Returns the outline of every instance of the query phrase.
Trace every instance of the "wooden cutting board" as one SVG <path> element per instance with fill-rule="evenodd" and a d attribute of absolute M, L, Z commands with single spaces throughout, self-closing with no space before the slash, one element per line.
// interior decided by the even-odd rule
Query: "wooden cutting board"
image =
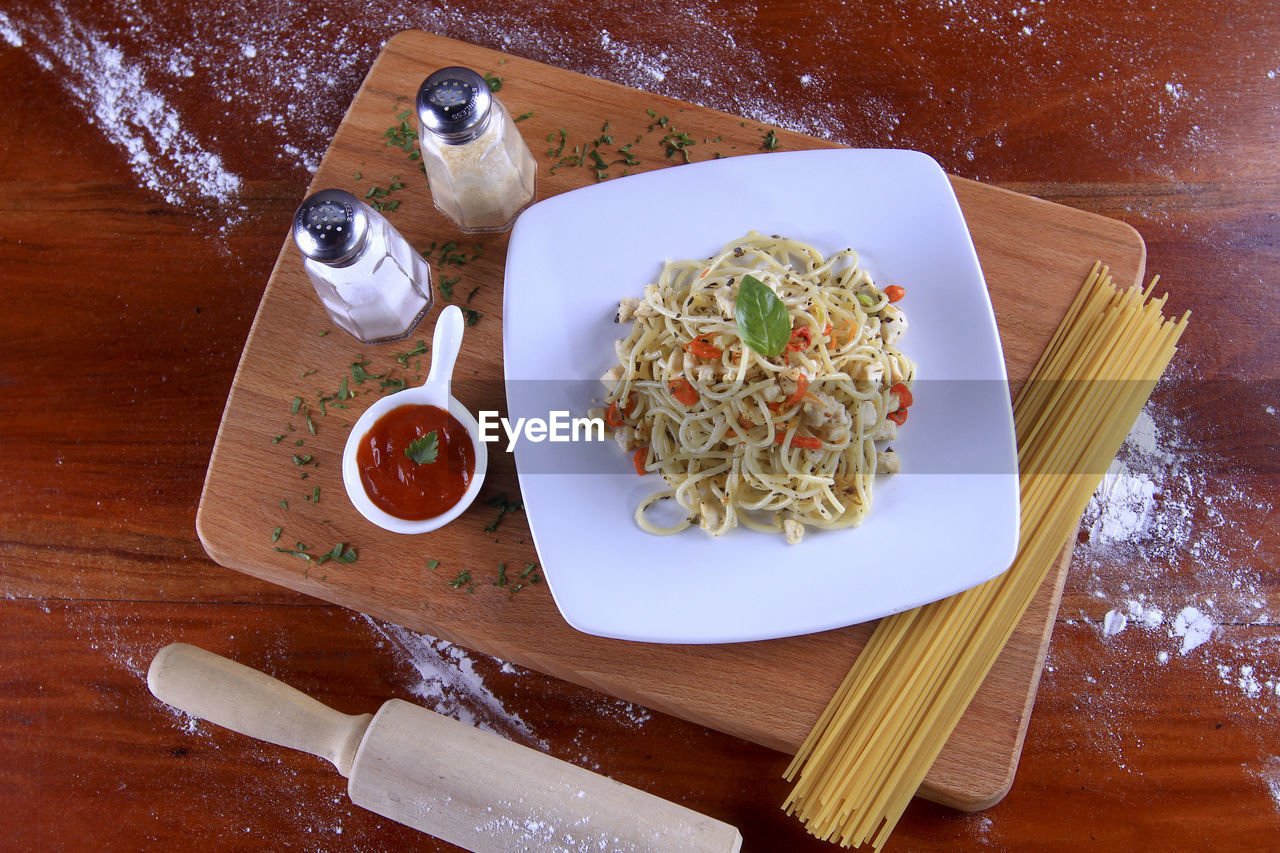
<path fill-rule="evenodd" d="M 458 521 L 432 534 L 407 538 L 383 532 L 360 517 L 344 497 L 339 460 L 349 427 L 387 382 L 425 378 L 430 357 L 403 354 L 429 335 L 442 301 L 409 341 L 364 348 L 329 322 L 303 270 L 286 221 L 258 223 L 280 234 L 283 245 L 244 349 L 212 455 L 197 517 L 198 534 L 211 557 L 221 565 L 786 752 L 795 751 L 871 633 L 871 625 L 764 642 L 707 646 L 637 644 L 582 635 L 563 622 L 545 586 L 523 512 L 499 513 L 500 498 L 519 499 L 511 456 L 495 451 L 481 498 Z M 501 348 L 503 263 L 507 235 L 463 236 L 432 205 L 425 178 L 399 133 L 419 83 L 435 68 L 458 63 L 502 80 L 499 92 L 539 162 L 538 195 L 543 198 L 597 181 L 595 160 L 576 166 L 572 157 L 596 149 L 608 165 L 607 178 L 719 156 L 835 146 L 831 143 L 429 34 L 405 31 L 388 42 L 359 90 L 308 191 L 335 186 L 392 206 L 387 216 L 416 247 L 428 253 L 437 282 L 452 288 L 452 301 L 477 313 L 464 342 L 455 394 L 471 409 L 504 409 Z M 953 179 L 991 291 L 1014 391 L 1025 380 L 1096 258 L 1110 264 L 1118 282 L 1135 284 L 1143 274 L 1146 248 L 1136 232 L 1122 223 L 967 180 Z M 1070 557 L 1066 549 L 926 780 L 920 795 L 961 809 L 980 809 L 1000 800 L 1012 781 Z M 319 559 L 341 542 L 359 554 L 355 562 Z M 620 150 L 626 144 L 637 163 L 624 167 Z"/>

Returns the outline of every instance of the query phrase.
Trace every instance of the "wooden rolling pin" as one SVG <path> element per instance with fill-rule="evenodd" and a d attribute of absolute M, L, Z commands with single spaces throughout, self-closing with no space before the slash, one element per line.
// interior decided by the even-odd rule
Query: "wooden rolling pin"
<path fill-rule="evenodd" d="M 149 667 L 148 684 L 155 697 L 185 712 L 246 735 L 313 754 L 331 761 L 348 781 L 349 797 L 355 804 L 476 853 L 534 853 L 538 851 L 608 850 L 614 853 L 738 853 L 743 842 L 736 827 L 402 700 L 390 699 L 374 714 L 348 715 L 333 710 L 297 690 L 258 671 L 188 644 L 175 643 L 160 650 Z"/>

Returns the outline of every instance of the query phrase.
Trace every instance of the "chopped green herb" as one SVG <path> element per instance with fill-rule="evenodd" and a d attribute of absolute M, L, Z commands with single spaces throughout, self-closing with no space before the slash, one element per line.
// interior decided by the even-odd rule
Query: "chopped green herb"
<path fill-rule="evenodd" d="M 498 509 L 498 515 L 484 528 L 484 532 L 495 532 L 506 513 L 522 510 L 524 505 L 519 501 L 509 501 L 504 493 L 499 493 L 485 502 L 486 506 Z"/>
<path fill-rule="evenodd" d="M 484 78 L 490 90 L 495 93 L 501 90 L 503 83 L 503 78 L 495 76 L 490 72 L 486 72 Z"/>
<path fill-rule="evenodd" d="M 295 556 L 307 561 L 309 563 L 312 559 L 311 555 L 300 549 L 289 549 L 276 546 L 273 550 Z"/>
<path fill-rule="evenodd" d="M 427 561 L 426 565 L 428 569 L 436 569 L 440 564 L 440 560 L 436 559 L 432 559 Z"/>
<path fill-rule="evenodd" d="M 388 200 L 391 193 L 403 189 L 404 185 L 398 176 L 394 176 L 386 189 L 374 185 L 368 190 L 364 198 L 369 201 L 371 206 L 377 210 L 390 212 L 398 209 L 401 200 Z"/>
<path fill-rule="evenodd" d="M 532 110 L 531 110 L 513 118 L 513 121 L 518 122 L 531 118 L 534 114 Z"/>
<path fill-rule="evenodd" d="M 406 367 L 409 359 L 414 356 L 425 354 L 430 350 L 425 341 L 420 339 L 414 348 L 406 352 L 394 354 L 398 364 L 402 367 Z"/>
<path fill-rule="evenodd" d="M 567 138 L 567 131 L 562 128 L 559 131 L 559 146 L 554 149 L 550 149 L 546 152 L 546 156 L 550 158 L 558 158 L 563 153 Z M 548 142 L 553 142 L 555 138 L 555 134 L 548 134 L 547 139 Z"/>
<path fill-rule="evenodd" d="M 475 286 L 468 294 L 465 300 L 468 304 L 480 288 L 480 286 Z"/>
<path fill-rule="evenodd" d="M 302 401 L 301 397 L 294 396 L 291 406 L 291 414 L 297 414 L 299 411 L 303 401 Z"/>
<path fill-rule="evenodd" d="M 368 379 L 380 379 L 386 376 L 386 374 L 372 374 L 364 369 L 371 363 L 367 360 L 362 358 L 362 360 L 350 363 L 352 377 L 357 384 L 362 384 Z"/>
<path fill-rule="evenodd" d="M 775 151 L 779 146 L 779 142 L 776 135 L 776 131 L 771 129 L 763 135 L 762 149 L 769 151 Z"/>
<path fill-rule="evenodd" d="M 465 264 L 469 261 L 468 257 L 463 253 L 459 251 L 458 245 L 452 241 L 441 246 L 439 264 L 451 264 L 455 266 L 461 266 Z"/>
<path fill-rule="evenodd" d="M 275 436 L 272 440 L 272 444 L 277 444 L 284 439 L 285 436 L 282 434 Z"/>
<path fill-rule="evenodd" d="M 451 581 L 446 584 L 452 588 L 457 589 L 471 580 L 471 573 L 469 569 L 464 569 Z"/>
<path fill-rule="evenodd" d="M 384 134 L 387 146 L 397 147 L 411 155 L 418 153 L 418 134 L 410 124 L 409 119 L 413 112 L 407 109 L 395 115 L 400 124 L 388 127 Z"/>
<path fill-rule="evenodd" d="M 295 465 L 300 466 L 306 465 L 312 462 L 313 458 L 311 455 L 302 455 L 294 454 L 292 458 Z"/>
<path fill-rule="evenodd" d="M 434 430 L 411 442 L 405 450 L 405 455 L 416 464 L 431 464 L 435 462 L 438 454 L 438 440 L 437 431 Z"/>
<path fill-rule="evenodd" d="M 348 564 L 356 562 L 358 558 L 357 552 L 345 543 L 338 543 L 331 551 L 317 559 L 317 563 L 321 564 L 331 560 L 336 560 L 341 563 Z"/>
<path fill-rule="evenodd" d="M 437 285 L 445 301 L 451 302 L 453 297 L 453 288 L 460 280 L 460 275 L 451 279 L 441 279 Z"/>
<path fill-rule="evenodd" d="M 673 131 L 665 135 L 661 141 L 668 159 L 678 153 L 683 157 L 684 162 L 690 162 L 689 147 L 695 145 L 696 141 L 686 133 Z"/>
<path fill-rule="evenodd" d="M 288 509 L 288 504 L 287 499 L 282 499 L 278 502 L 280 506 L 285 509 Z"/>
<path fill-rule="evenodd" d="M 271 538 L 272 544 L 278 541 L 280 536 L 282 533 L 282 527 L 277 526 L 273 530 Z"/>
<path fill-rule="evenodd" d="M 462 307 L 462 310 L 465 316 L 465 323 L 467 327 L 475 326 L 484 315 L 474 309 L 467 307 Z"/>
<path fill-rule="evenodd" d="M 495 586 L 502 587 L 507 586 L 506 568 L 505 563 L 500 562 L 499 565 L 498 579 L 494 584 Z"/>

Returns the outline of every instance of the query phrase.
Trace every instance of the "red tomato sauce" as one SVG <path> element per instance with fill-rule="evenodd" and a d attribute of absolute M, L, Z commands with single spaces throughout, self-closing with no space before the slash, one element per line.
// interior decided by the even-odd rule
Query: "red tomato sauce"
<path fill-rule="evenodd" d="M 404 520 L 419 521 L 439 516 L 458 503 L 469 487 L 475 472 L 475 450 L 465 427 L 447 411 L 428 405 L 407 405 L 394 408 L 375 421 L 374 425 L 361 439 L 356 449 L 361 481 L 370 500 L 384 512 Z M 406 450 L 412 442 L 434 431 L 437 435 L 438 450 L 435 462 L 418 464 L 406 455 Z"/>

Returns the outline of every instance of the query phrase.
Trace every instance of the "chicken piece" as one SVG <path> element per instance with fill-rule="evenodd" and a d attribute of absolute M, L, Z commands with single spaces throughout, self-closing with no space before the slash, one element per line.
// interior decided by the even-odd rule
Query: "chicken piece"
<path fill-rule="evenodd" d="M 623 375 L 624 369 L 621 365 L 616 365 L 608 369 L 602 376 L 601 380 L 610 394 L 615 390 Z"/>
<path fill-rule="evenodd" d="M 632 297 L 625 297 L 620 300 L 618 309 L 615 316 L 615 323 L 619 323 L 628 322 L 634 319 L 636 309 L 642 301 L 638 298 Z"/>
<path fill-rule="evenodd" d="M 801 423 L 816 430 L 825 426 L 834 418 L 838 418 L 842 412 L 847 416 L 847 411 L 832 395 L 819 391 L 809 391 L 803 400 Z"/>
<path fill-rule="evenodd" d="M 736 301 L 733 295 L 732 289 L 728 284 L 717 288 L 713 293 L 715 301 L 725 319 L 733 319 L 736 315 Z"/>
<path fill-rule="evenodd" d="M 895 474 L 900 473 L 900 460 L 898 454 L 891 447 L 885 450 L 877 452 L 877 473 L 888 474 Z"/>
<path fill-rule="evenodd" d="M 880 327 L 883 341 L 886 345 L 893 346 L 903 337 L 907 330 L 908 324 L 904 313 L 894 305 L 887 305 L 881 311 L 881 323 Z"/>
<path fill-rule="evenodd" d="M 783 520 L 783 529 L 787 543 L 792 545 L 800 543 L 804 535 L 805 529 L 803 524 L 793 518 L 787 518 Z"/>
<path fill-rule="evenodd" d="M 826 443 L 839 445 L 847 442 L 853 427 L 853 414 L 830 394 L 810 391 L 805 400 L 801 419 L 801 423 L 809 427 L 811 432 Z M 872 404 L 872 418 L 874 418 L 874 404 Z"/>
<path fill-rule="evenodd" d="M 615 430 L 614 437 L 620 448 L 625 452 L 631 452 L 638 448 L 639 444 L 636 439 L 636 430 L 632 427 L 625 424 Z"/>
<path fill-rule="evenodd" d="M 630 297 L 624 297 L 619 302 L 619 306 L 615 318 L 615 323 L 629 322 L 637 318 L 653 316 L 657 313 L 653 306 L 645 299 Z M 649 292 L 646 287 L 646 294 Z"/>
<path fill-rule="evenodd" d="M 864 365 L 859 375 L 855 378 L 869 381 L 873 384 L 878 385 L 882 383 L 884 372 L 884 366 L 882 362 L 878 360 L 873 360 Z"/>
<path fill-rule="evenodd" d="M 869 437 L 873 440 L 893 440 L 898 437 L 897 424 L 887 418 L 885 418 L 874 426 L 869 433 Z"/>
<path fill-rule="evenodd" d="M 870 400 L 863 400 L 859 406 L 859 415 L 863 430 L 870 431 L 876 423 L 878 417 L 876 407 L 874 401 Z"/>
<path fill-rule="evenodd" d="M 703 499 L 699 503 L 699 527 L 715 535 L 719 535 L 724 522 L 724 508 L 716 501 Z"/>

